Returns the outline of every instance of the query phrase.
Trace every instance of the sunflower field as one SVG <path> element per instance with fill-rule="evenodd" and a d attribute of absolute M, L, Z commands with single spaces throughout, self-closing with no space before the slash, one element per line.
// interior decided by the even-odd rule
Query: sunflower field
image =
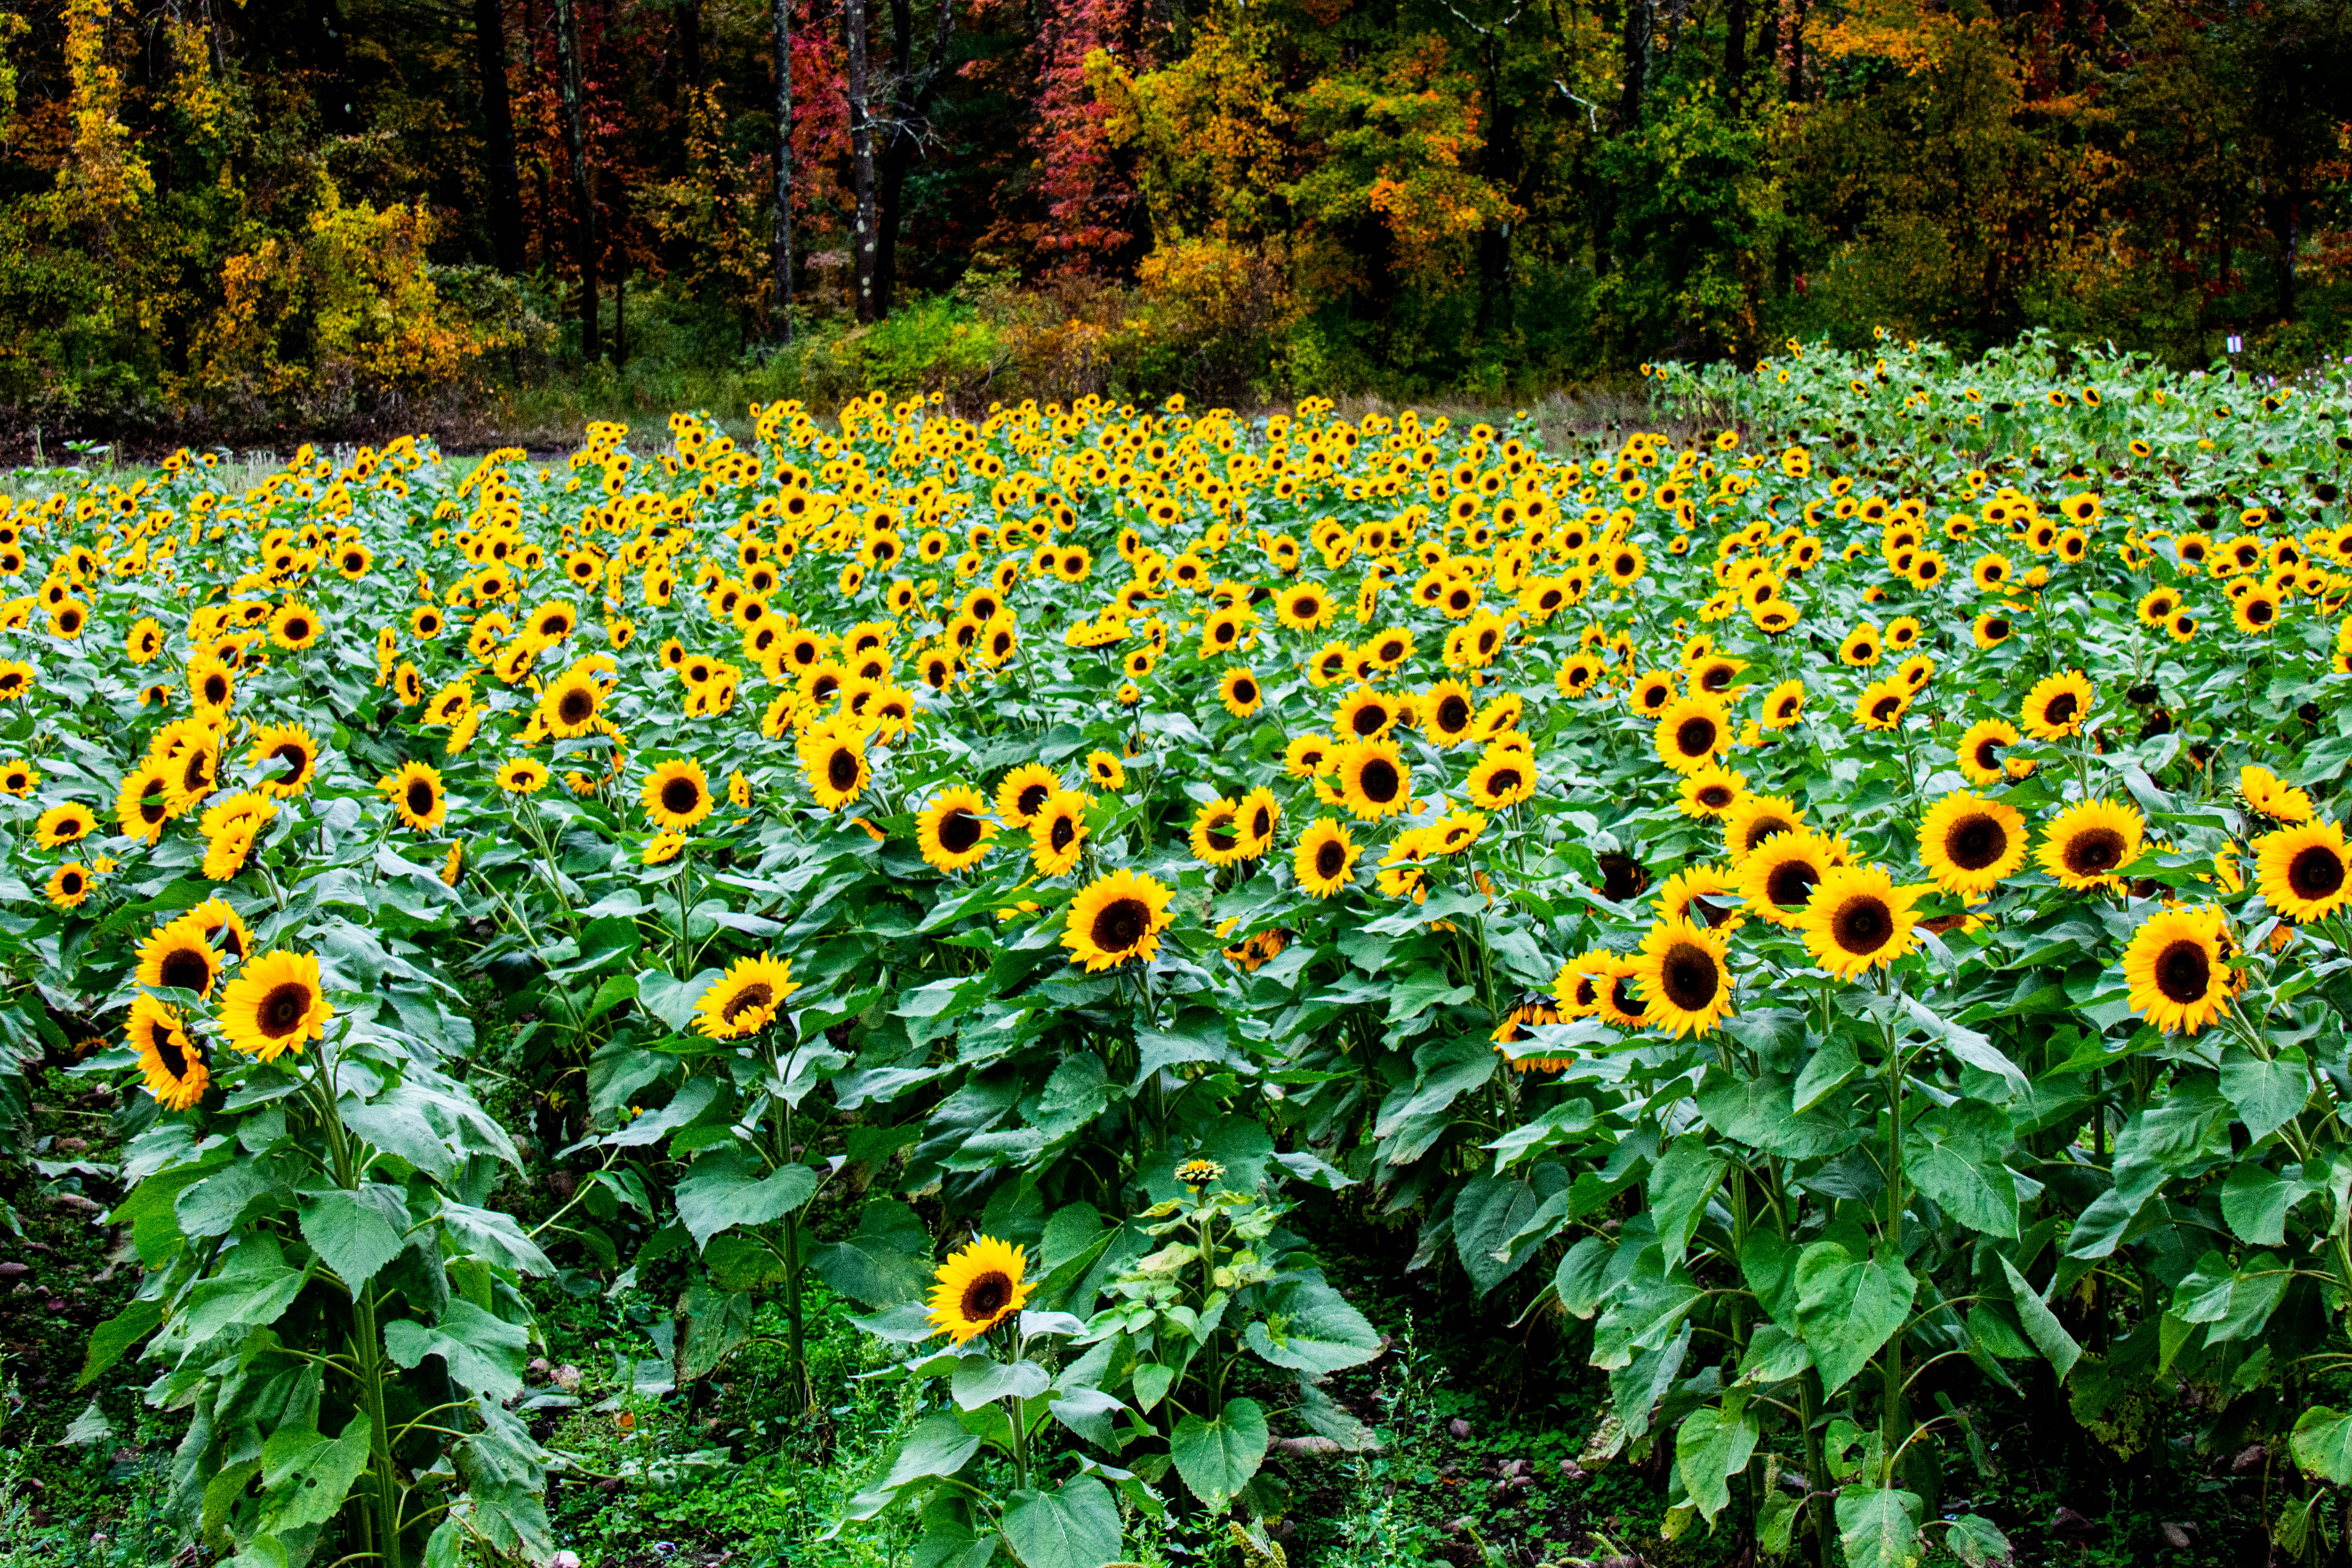
<path fill-rule="evenodd" d="M 581 1560 L 550 1498 L 683 1464 L 747 1463 L 747 1443 L 596 1468 L 549 1421 L 596 1414 L 545 1353 L 551 1302 L 658 1297 L 652 1349 L 611 1347 L 635 1394 L 684 1404 L 761 1355 L 807 1406 L 845 1321 L 891 1409 L 793 1562 L 1279 1563 L 1327 1468 L 1397 1445 L 1372 1390 L 1405 1352 L 1372 1300 L 1415 1276 L 1483 1333 L 1562 1346 L 1592 1380 L 1562 1473 L 1639 1475 L 1656 1500 L 1641 1537 L 1455 1542 L 1449 1561 L 2009 1562 L 2044 1523 L 1985 1502 L 1997 1421 L 2250 1502 L 2257 1559 L 2332 1552 L 2352 1492 L 2351 864 L 2338 780 L 2352 761 L 2352 385 L 2187 375 L 2030 342 L 1978 362 L 1891 341 L 1874 359 L 1798 344 L 1754 367 L 1652 367 L 1659 433 L 1602 432 L 1548 449 L 1528 422 L 1110 407 L 760 406 L 743 443 L 686 414 L 655 453 L 599 425 L 567 458 L 449 458 L 412 439 L 232 486 L 188 453 L 152 475 L 24 474 L 0 520 L 0 784 L 8 799 L 5 1109 L 20 1130 L 43 1081 L 111 1089 L 104 1158 L 15 1134 L 11 1157 L 96 1193 L 136 1292 L 89 1335 L 81 1384 L 108 1380 L 169 1429 L 167 1533 L 243 1568 Z"/>

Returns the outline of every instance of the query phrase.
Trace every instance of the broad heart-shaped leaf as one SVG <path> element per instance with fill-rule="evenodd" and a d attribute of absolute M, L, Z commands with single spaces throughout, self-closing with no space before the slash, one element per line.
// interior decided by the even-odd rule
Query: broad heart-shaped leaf
<path fill-rule="evenodd" d="M 1309 1272 L 1278 1288 L 1268 1300 L 1264 1317 L 1248 1324 L 1244 1342 L 1252 1352 L 1272 1364 L 1318 1377 L 1370 1361 L 1381 1353 L 1381 1339 L 1367 1320 L 1319 1275 Z"/>
<path fill-rule="evenodd" d="M 2241 1046 L 2233 1045 L 2225 1053 L 2219 1078 L 2222 1094 L 2231 1104 L 2253 1142 L 2259 1143 L 2300 1113 L 2312 1089 L 2306 1060 L 2301 1046 L 2287 1045 L 2270 1061 L 2260 1060 Z"/>
<path fill-rule="evenodd" d="M 1935 1139 L 1930 1130 L 1916 1124 L 1906 1131 L 1903 1142 L 1904 1170 L 1914 1184 L 1960 1224 L 1978 1233 L 2013 1240 L 2018 1233 L 2018 1203 L 2015 1182 L 2008 1167 L 1996 1158 L 1984 1158 L 1965 1143 Z"/>
<path fill-rule="evenodd" d="M 1919 1525 L 1924 1509 L 1923 1500 L 1916 1494 L 1897 1489 L 1853 1486 L 1841 1490 L 1834 1502 L 1834 1512 L 1847 1568 L 1908 1568 L 1919 1559 Z"/>
<path fill-rule="evenodd" d="M 700 1250 L 716 1233 L 738 1226 L 754 1226 L 773 1221 L 804 1204 L 821 1184 L 820 1174 L 813 1168 L 797 1164 L 784 1165 L 762 1177 L 752 1178 L 740 1161 L 726 1159 L 705 1162 L 681 1179 L 674 1192 L 679 1218 Z"/>
<path fill-rule="evenodd" d="M 926 1417 L 915 1426 L 901 1447 L 881 1485 L 883 1489 L 896 1490 L 917 1480 L 956 1474 L 978 1452 L 982 1439 L 965 1429 L 954 1417 L 942 1412 Z"/>
<path fill-rule="evenodd" d="M 162 1302 L 134 1300 L 121 1313 L 100 1325 L 93 1334 L 83 1367 L 75 1384 L 76 1389 L 87 1385 L 159 1326 L 165 1312 Z"/>
<path fill-rule="evenodd" d="M 677 1033 L 687 1033 L 693 1018 L 697 1005 L 711 984 L 723 978 L 722 971 L 706 968 L 688 980 L 678 981 L 661 970 L 646 969 L 636 975 L 636 997 L 641 1006 Z"/>
<path fill-rule="evenodd" d="M 2000 1259 L 2022 1328 L 2034 1345 L 2053 1365 L 2062 1384 L 2082 1354 L 2080 1346 L 2006 1256 Z"/>
<path fill-rule="evenodd" d="M 931 1237 L 914 1209 L 894 1199 L 875 1199 L 865 1206 L 856 1231 L 845 1240 L 813 1247 L 809 1260 L 820 1277 L 835 1290 L 875 1310 L 885 1310 L 921 1297 L 931 1278 Z"/>
<path fill-rule="evenodd" d="M 2249 1245 L 2273 1247 L 2284 1245 L 2284 1224 L 2293 1208 L 2315 1189 L 2311 1184 L 2288 1178 L 2258 1163 L 2248 1162 L 2233 1165 L 2221 1186 L 2220 1199 L 2222 1214 L 2232 1233 Z"/>
<path fill-rule="evenodd" d="M 1794 1277 L 1799 1322 L 1822 1379 L 1825 1395 L 1844 1385 L 1906 1321 L 1916 1282 L 1900 1262 L 1875 1253 L 1859 1258 L 1838 1241 L 1822 1241 L 1805 1247 L 1798 1257 Z"/>
<path fill-rule="evenodd" d="M 1675 1468 L 1694 1506 L 1710 1524 L 1731 1500 L 1727 1478 L 1746 1468 L 1760 1435 L 1757 1422 L 1744 1410 L 1745 1396 L 1733 1395 L 1721 1406 L 1703 1406 L 1684 1417 L 1676 1435 L 1675 1459 Z"/>
<path fill-rule="evenodd" d="M 1171 1456 L 1178 1472 L 1192 1493 L 1213 1510 L 1221 1510 L 1244 1488 L 1261 1467 L 1270 1436 L 1263 1407 L 1247 1396 L 1230 1400 L 1213 1421 L 1193 1413 L 1178 1422 L 1171 1436 Z"/>
<path fill-rule="evenodd" d="M 2352 1415 L 2342 1414 L 2327 1406 L 2318 1405 L 2306 1410 L 2298 1419 L 2289 1439 L 2289 1448 L 2298 1466 L 2308 1473 L 2338 1486 L 2352 1484 Z"/>
<path fill-rule="evenodd" d="M 1990 1521 L 1969 1512 L 1950 1520 L 1944 1544 L 1969 1568 L 1980 1568 L 2006 1564 L 2011 1560 L 2012 1549 L 2005 1534 Z"/>
<path fill-rule="evenodd" d="M 1695 1133 L 1677 1139 L 1665 1152 L 1653 1170 L 1648 1186 L 1649 1206 L 1654 1217 L 1664 1260 L 1669 1268 L 1680 1261 L 1702 1215 L 1708 1198 L 1727 1170 L 1727 1163 Z"/>
<path fill-rule="evenodd" d="M 502 1400 L 522 1392 L 523 1353 L 530 1333 L 523 1325 L 508 1323 L 460 1297 L 453 1297 L 431 1326 L 409 1320 L 394 1321 L 383 1329 L 386 1352 L 396 1364 L 412 1370 L 428 1355 L 442 1355 L 452 1379 L 466 1388 Z"/>
<path fill-rule="evenodd" d="M 1072 1477 L 1054 1492 L 1016 1492 L 1003 1519 L 1003 1537 L 1024 1568 L 1099 1568 L 1122 1557 L 1122 1533 L 1118 1511 L 1108 1488 L 1090 1475 Z"/>
<path fill-rule="evenodd" d="M 263 1484 L 268 1494 L 265 1527 L 275 1533 L 326 1523 L 339 1511 L 369 1458 L 370 1436 L 368 1417 L 363 1412 L 353 1414 L 339 1437 L 329 1440 L 313 1427 L 280 1426 L 262 1445 Z"/>
<path fill-rule="evenodd" d="M 1026 1401 L 1044 1394 L 1051 1384 L 1051 1377 L 1045 1367 L 1034 1362 L 1024 1360 L 1007 1364 L 984 1355 L 967 1355 L 959 1362 L 950 1382 L 951 1394 L 960 1408 L 971 1411 L 1000 1398 L 1017 1397 Z"/>
<path fill-rule="evenodd" d="M 372 1184 L 356 1193 L 336 1188 L 303 1193 L 299 1205 L 299 1230 L 323 1263 L 339 1276 L 356 1300 L 362 1287 L 404 1249 L 406 1215 L 401 1192 L 383 1184 Z"/>
<path fill-rule="evenodd" d="M 1459 1258 L 1477 1294 L 1483 1297 L 1509 1276 L 1527 1255 L 1514 1262 L 1505 1254 L 1520 1226 L 1539 1207 L 1540 1200 L 1532 1187 L 1525 1181 L 1480 1175 L 1470 1178 L 1458 1194 L 1453 1209 L 1454 1237 Z"/>

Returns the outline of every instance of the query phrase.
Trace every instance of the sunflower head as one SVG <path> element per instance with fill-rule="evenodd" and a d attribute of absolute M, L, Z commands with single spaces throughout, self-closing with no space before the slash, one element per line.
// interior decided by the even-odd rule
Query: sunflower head
<path fill-rule="evenodd" d="M 1898 887 L 1877 867 L 1832 866 L 1814 890 L 1798 923 L 1818 966 L 1841 978 L 1852 979 L 1874 967 L 1885 967 L 1909 951 L 1916 940 L 1916 921 L 1912 910 L 1921 889 Z"/>
<path fill-rule="evenodd" d="M 1114 968 L 1132 959 L 1150 960 L 1157 952 L 1160 937 L 1171 920 L 1168 910 L 1173 891 L 1151 877 L 1123 868 L 1099 878 L 1081 890 L 1069 908 L 1063 942 L 1075 961 L 1093 973 Z"/>
<path fill-rule="evenodd" d="M 657 828 L 682 831 L 691 828 L 709 816 L 716 805 L 701 763 L 688 757 L 662 762 L 649 772 L 639 793 L 643 810 Z"/>
<path fill-rule="evenodd" d="M 180 1110 L 197 1103 L 210 1082 L 208 1066 L 200 1045 L 191 1037 L 179 1012 L 142 992 L 133 998 L 126 1028 L 126 1044 L 136 1052 L 147 1089 L 163 1109 Z"/>
<path fill-rule="evenodd" d="M 2082 891 L 2118 887 L 2114 873 L 2140 857 L 2145 820 L 2137 807 L 2107 799 L 2084 802 L 2065 810 L 2049 823 L 2038 858 L 2042 868 L 2067 889 Z"/>
<path fill-rule="evenodd" d="M 325 999 L 316 955 L 274 950 L 243 964 L 224 991 L 220 1020 L 232 1048 L 270 1062 L 286 1053 L 303 1051 L 307 1041 L 323 1038 L 325 1026 L 335 1011 Z"/>
<path fill-rule="evenodd" d="M 785 1000 L 799 987 L 791 978 L 791 963 L 765 954 L 740 959 L 698 1000 L 694 1028 L 704 1037 L 716 1039 L 738 1038 L 755 1034 L 774 1019 Z"/>
<path fill-rule="evenodd" d="M 934 1329 L 960 1345 L 985 1333 L 1021 1310 L 1036 1286 L 1025 1277 L 1025 1249 L 983 1236 L 952 1254 L 936 1272 L 929 1306 L 929 1319 Z"/>
<path fill-rule="evenodd" d="M 2221 910 L 2210 908 L 2162 910 L 2150 917 L 2134 935 L 2124 954 L 2123 970 L 2130 989 L 2129 1005 L 2160 1031 L 2194 1034 L 2218 1018 L 2242 978 L 2228 962 L 2235 950 Z"/>

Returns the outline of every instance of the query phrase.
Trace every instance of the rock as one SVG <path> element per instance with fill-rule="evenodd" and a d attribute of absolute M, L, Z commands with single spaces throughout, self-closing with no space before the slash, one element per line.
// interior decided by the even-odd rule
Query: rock
<path fill-rule="evenodd" d="M 2230 1468 L 2233 1474 L 2244 1474 L 2261 1466 L 2267 1458 L 2267 1450 L 2263 1445 L 2258 1443 L 2250 1446 L 2238 1452 L 2231 1460 Z"/>
<path fill-rule="evenodd" d="M 2087 1542 L 2103 1531 L 2104 1525 L 2063 1504 L 2056 1511 L 2053 1521 L 2053 1530 L 2063 1538 L 2078 1542 Z"/>
<path fill-rule="evenodd" d="M 2189 1527 L 2177 1522 L 2165 1522 L 2160 1525 L 2160 1531 L 2167 1542 L 2175 1549 L 2185 1550 L 2190 1546 L 2191 1539 Z"/>
<path fill-rule="evenodd" d="M 583 1377 L 581 1370 L 575 1365 L 566 1363 L 555 1367 L 550 1375 L 552 1382 L 559 1387 L 568 1392 L 577 1387 Z"/>
<path fill-rule="evenodd" d="M 545 1378 L 550 1374 L 552 1369 L 548 1360 L 543 1357 L 534 1357 L 527 1364 L 527 1370 L 532 1376 Z"/>
<path fill-rule="evenodd" d="M 577 1553 L 569 1550 L 562 1550 L 554 1553 L 550 1560 L 548 1568 L 580 1568 L 581 1559 Z"/>
<path fill-rule="evenodd" d="M 1570 1480 L 1581 1480 L 1589 1479 L 1589 1473 L 1580 1467 L 1574 1458 L 1564 1458 L 1559 1461 L 1559 1468 L 1562 1477 Z"/>
<path fill-rule="evenodd" d="M 1340 1447 L 1334 1439 L 1319 1435 L 1303 1436 L 1285 1437 L 1276 1440 L 1274 1446 L 1277 1452 L 1292 1455 L 1325 1454 L 1340 1451 Z"/>
<path fill-rule="evenodd" d="M 1465 1419 L 1455 1417 L 1448 1422 L 1448 1431 L 1456 1441 L 1465 1440 L 1471 1436 L 1471 1426 Z"/>

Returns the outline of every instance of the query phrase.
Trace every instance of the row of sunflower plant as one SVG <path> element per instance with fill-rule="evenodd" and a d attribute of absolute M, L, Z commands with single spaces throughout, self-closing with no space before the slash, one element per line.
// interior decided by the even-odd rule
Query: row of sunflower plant
<path fill-rule="evenodd" d="M 1658 397 L 1690 430 L 1539 446 L 1532 429 L 1430 419 L 1021 405 L 967 420 L 919 401 L 759 408 L 742 444 L 695 416 L 646 456 L 602 425 L 564 461 L 451 460 L 411 439 L 226 489 L 193 456 L 141 482 L 75 474 L 25 482 L 0 522 L 0 569 L 33 590 L 0 607 L 0 785 L 18 800 L 7 879 L 11 1042 L 145 1085 L 121 1112 L 124 1223 L 147 1269 L 137 1304 L 99 1333 L 85 1377 L 140 1354 L 152 1403 L 187 1419 L 172 1506 L 189 1532 L 256 1563 L 550 1554 L 544 1450 L 515 1414 L 567 1397 L 528 1382 L 529 1279 L 566 1263 L 684 1280 L 668 1377 L 709 1377 L 773 1299 L 800 1363 L 811 1279 L 852 1300 L 925 1391 L 922 1417 L 838 1526 L 907 1521 L 932 1562 L 1111 1563 L 1139 1519 L 1290 1507 L 1277 1435 L 1371 1444 L 1345 1382 L 1384 1342 L 1315 1262 L 1310 1217 L 1414 1226 L 1413 1259 L 1494 1312 L 1576 1321 L 1612 1391 L 1586 1462 L 1670 1450 L 1668 1531 L 1738 1530 L 1765 1555 L 1897 1565 L 1933 1545 L 1982 1562 L 2010 1548 L 1945 1474 L 1990 1390 L 2033 1402 L 2126 1454 L 2179 1420 L 2205 1452 L 2274 1434 L 2297 1468 L 2274 1528 L 2298 1552 L 2327 1538 L 2352 1473 L 2352 1420 L 2316 1400 L 2348 1352 L 2343 942 L 2352 857 L 2334 813 L 2352 666 L 2346 388 L 2181 375 L 2031 342 L 1969 365 L 1927 344 L 1859 359 L 1799 344 L 1750 370 L 1658 368 Z M 517 1204 L 518 1132 L 570 1175 L 561 1206 Z M 529 1096 L 527 1130 L 484 1113 L 486 1085 Z"/>

